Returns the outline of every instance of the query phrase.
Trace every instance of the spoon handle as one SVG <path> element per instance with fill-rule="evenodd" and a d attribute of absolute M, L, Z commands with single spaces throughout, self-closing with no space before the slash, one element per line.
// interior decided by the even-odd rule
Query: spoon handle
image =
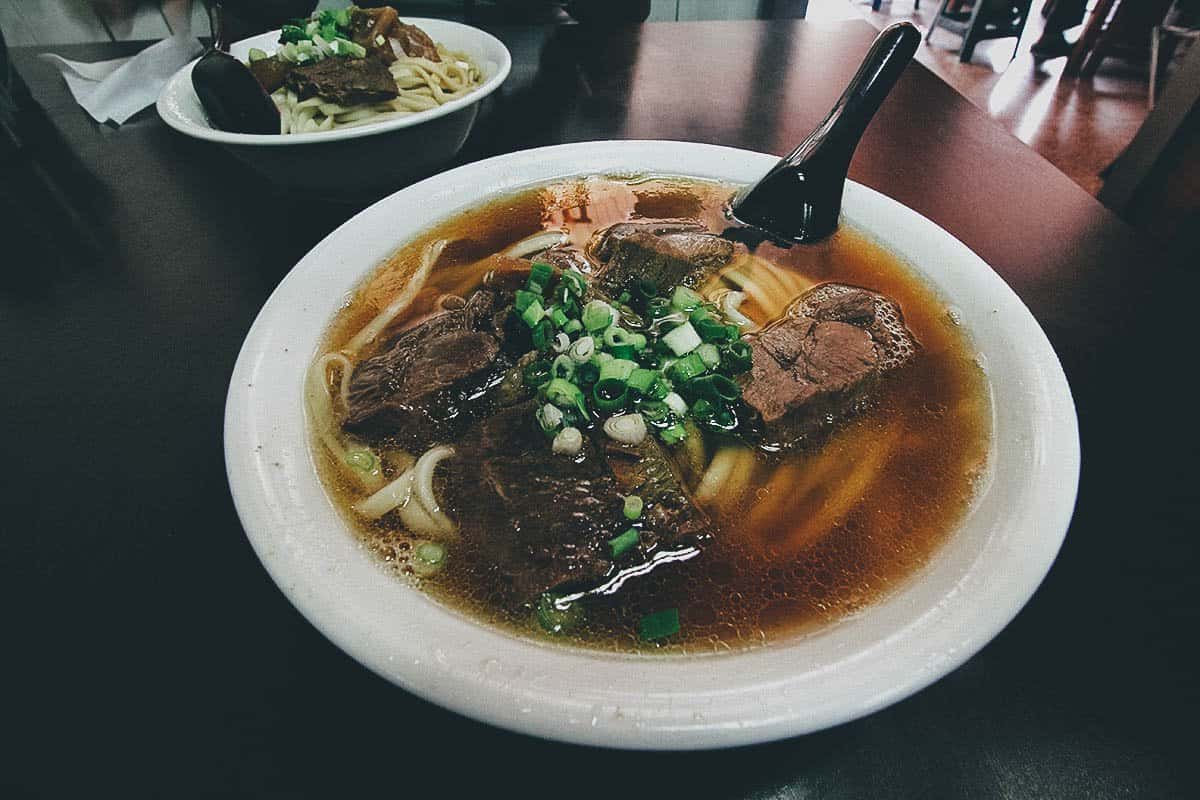
<path fill-rule="evenodd" d="M 795 150 L 781 160 L 757 183 L 739 193 L 730 209 L 737 219 L 760 228 L 779 238 L 807 242 L 824 238 L 836 230 L 844 185 L 852 156 L 865 129 L 913 56 L 921 40 L 920 31 L 910 23 L 900 21 L 880 33 L 857 72 L 827 117 Z"/>

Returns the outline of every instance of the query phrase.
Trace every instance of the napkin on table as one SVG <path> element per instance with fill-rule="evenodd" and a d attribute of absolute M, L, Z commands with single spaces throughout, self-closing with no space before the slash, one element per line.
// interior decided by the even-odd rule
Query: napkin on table
<path fill-rule="evenodd" d="M 184 30 L 145 49 L 135 56 L 100 62 L 75 62 L 47 52 L 40 57 L 58 67 L 75 99 L 97 122 L 103 123 L 110 120 L 119 125 L 145 107 L 154 103 L 167 80 L 181 67 L 201 55 L 205 47 L 188 31 Z"/>

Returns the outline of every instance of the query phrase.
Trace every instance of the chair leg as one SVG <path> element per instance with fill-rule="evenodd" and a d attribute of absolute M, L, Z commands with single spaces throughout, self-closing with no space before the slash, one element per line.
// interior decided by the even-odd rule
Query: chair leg
<path fill-rule="evenodd" d="M 982 0 L 977 0 L 973 6 L 970 20 L 964 35 L 962 47 L 960 54 L 960 63 L 969 63 L 973 55 L 974 49 L 979 40 L 977 30 L 982 9 L 987 3 Z"/>
<path fill-rule="evenodd" d="M 951 0 L 942 0 L 942 1 L 929 24 L 924 40 L 926 44 L 928 44 L 932 35 L 932 34 L 937 26 L 942 14 L 946 9 Z"/>
<path fill-rule="evenodd" d="M 879 11 L 881 7 L 882 0 L 873 0 L 872 5 L 872 11 Z"/>
<path fill-rule="evenodd" d="M 1153 110 L 1156 100 L 1157 83 L 1159 64 L 1161 27 L 1155 26 L 1151 31 L 1149 77 L 1148 100 L 1148 109 Z"/>

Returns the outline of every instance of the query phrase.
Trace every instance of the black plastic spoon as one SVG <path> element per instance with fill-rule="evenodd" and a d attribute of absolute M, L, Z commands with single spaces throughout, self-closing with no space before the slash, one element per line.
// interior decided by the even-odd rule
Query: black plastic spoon
<path fill-rule="evenodd" d="M 844 185 L 852 156 L 864 131 L 916 51 L 921 39 L 920 30 L 910 23 L 900 21 L 880 33 L 857 72 L 825 120 L 791 153 L 782 159 L 757 183 L 741 191 L 733 200 L 730 210 L 737 220 L 761 229 L 773 238 L 786 241 L 811 242 L 827 237 L 837 229 Z"/>

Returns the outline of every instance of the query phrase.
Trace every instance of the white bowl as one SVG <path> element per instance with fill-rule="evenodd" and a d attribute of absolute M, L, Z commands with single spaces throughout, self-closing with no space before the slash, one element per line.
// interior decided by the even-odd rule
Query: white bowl
<path fill-rule="evenodd" d="M 415 694 L 470 717 L 533 735 L 591 745 L 655 749 L 711 748 L 754 743 L 813 731 L 866 715 L 914 692 L 956 668 L 1000 631 L 1032 595 L 1058 552 L 1072 513 L 1079 470 L 1079 444 L 1073 403 L 1059 362 L 1034 318 L 1001 278 L 967 247 L 925 218 L 871 189 L 850 182 L 845 189 L 844 218 L 910 262 L 958 311 L 986 366 L 994 407 L 991 474 L 964 522 L 924 569 L 879 603 L 818 633 L 739 653 L 693 657 L 612 655 L 523 640 L 444 607 L 389 574 L 357 541 L 328 498 L 313 467 L 302 409 L 303 378 L 324 330 L 350 290 L 402 243 L 437 221 L 498 194 L 571 176 L 604 173 L 686 175 L 743 183 L 755 180 L 777 161 L 773 156 L 702 144 L 628 141 L 572 144 L 515 153 L 457 168 L 395 193 L 357 215 L 319 243 L 280 283 L 251 328 L 236 364 L 227 400 L 225 437 L 227 468 L 234 501 L 251 542 L 273 579 L 302 613 L 331 640 L 369 668 Z"/>
<path fill-rule="evenodd" d="M 449 162 L 462 147 L 475 120 L 480 101 L 500 86 L 511 70 L 511 53 L 494 36 L 470 26 L 445 20 L 405 17 L 405 21 L 420 26 L 437 42 L 471 55 L 482 71 L 483 83 L 474 91 L 434 109 L 364 125 L 322 132 L 283 135 L 234 133 L 212 127 L 192 87 L 191 72 L 196 62 L 186 65 L 170 78 L 157 99 L 157 112 L 168 125 L 189 136 L 224 145 L 234 155 L 276 183 L 286 187 L 344 196 L 394 189 L 409 180 L 426 175 Z M 233 43 L 229 52 L 245 62 L 252 47 L 272 52 L 278 47 L 278 30 Z"/>

